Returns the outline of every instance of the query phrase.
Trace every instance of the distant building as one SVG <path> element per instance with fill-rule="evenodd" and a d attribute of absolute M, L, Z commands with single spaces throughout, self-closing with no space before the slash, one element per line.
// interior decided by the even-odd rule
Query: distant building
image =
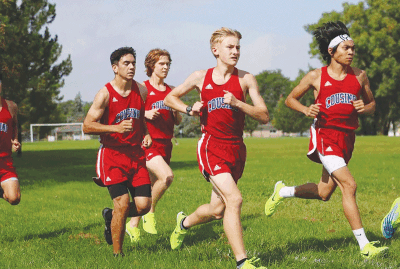
<path fill-rule="evenodd" d="M 266 138 L 287 137 L 298 137 L 302 136 L 309 137 L 310 135 L 308 129 L 307 131 L 302 133 L 303 134 L 297 133 L 285 133 L 280 130 L 278 130 L 270 123 L 266 124 L 259 125 L 255 131 L 254 130 L 251 136 L 249 132 L 245 132 L 243 136 L 244 138 L 252 136 L 253 137 Z"/>

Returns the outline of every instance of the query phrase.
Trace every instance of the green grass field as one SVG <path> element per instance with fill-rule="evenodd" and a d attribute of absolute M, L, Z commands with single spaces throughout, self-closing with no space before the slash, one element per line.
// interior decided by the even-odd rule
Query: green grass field
<path fill-rule="evenodd" d="M 104 207 L 112 207 L 112 202 L 106 189 L 98 187 L 90 178 L 95 175 L 95 165 L 98 141 L 91 141 L 25 143 L 22 158 L 14 157 L 21 184 L 22 200 L 18 206 L 11 206 L 4 201 L 0 200 L 0 268 L 194 268 L 235 268 L 235 262 L 220 221 L 192 228 L 185 239 L 182 249 L 175 251 L 170 250 L 169 237 L 174 228 L 176 215 L 180 210 L 190 214 L 201 204 L 209 202 L 211 187 L 202 177 L 198 170 L 196 158 L 196 139 L 179 139 L 179 145 L 174 148 L 171 166 L 175 174 L 174 182 L 158 205 L 156 214 L 159 235 L 150 235 L 142 231 L 142 242 L 138 245 L 132 245 L 126 236 L 124 247 L 125 259 L 115 259 L 112 254 L 112 247 L 107 245 L 103 237 L 104 225 L 101 212 Z M 249 255 L 261 258 L 263 265 L 269 268 L 400 268 L 400 231 L 390 240 L 383 240 L 380 229 L 380 223 L 396 197 L 400 196 L 400 138 L 376 137 L 358 137 L 353 158 L 349 166 L 358 184 L 357 199 L 365 230 L 370 241 L 380 240 L 382 244 L 390 247 L 389 256 L 369 261 L 363 260 L 359 253 L 358 245 L 342 212 L 341 195 L 339 188 L 328 203 L 312 200 L 287 199 L 270 219 L 264 215 L 264 205 L 277 180 L 282 180 L 288 185 L 297 185 L 307 182 L 318 182 L 322 168 L 308 160 L 305 154 L 308 148 L 308 138 L 246 139 L 248 158 L 244 175 L 238 184 L 243 196 L 242 220 L 245 244 Z"/>

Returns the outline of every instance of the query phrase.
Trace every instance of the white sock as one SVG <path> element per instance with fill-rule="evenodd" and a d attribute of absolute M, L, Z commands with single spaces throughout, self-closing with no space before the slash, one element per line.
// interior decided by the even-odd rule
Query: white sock
<path fill-rule="evenodd" d="M 294 197 L 295 190 L 295 186 L 291 186 L 291 187 L 286 186 L 284 187 L 279 191 L 279 195 L 282 197 L 287 198 Z"/>
<path fill-rule="evenodd" d="M 363 228 L 359 228 L 361 229 L 353 230 L 353 234 L 354 234 L 357 240 L 361 250 L 363 250 L 364 246 L 369 243 L 369 241 L 366 236 Z"/>

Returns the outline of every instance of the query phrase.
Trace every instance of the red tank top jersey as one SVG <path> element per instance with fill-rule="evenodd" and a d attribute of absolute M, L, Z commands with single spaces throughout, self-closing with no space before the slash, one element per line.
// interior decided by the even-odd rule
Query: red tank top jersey
<path fill-rule="evenodd" d="M 201 92 L 201 99 L 203 102 L 203 106 L 200 119 L 203 133 L 208 133 L 215 137 L 225 139 L 242 139 L 243 134 L 245 114 L 240 110 L 224 103 L 224 90 L 232 93 L 239 101 L 244 101 L 244 96 L 243 91 L 239 82 L 238 74 L 238 70 L 235 68 L 229 80 L 224 85 L 218 85 L 213 82 L 212 75 L 214 68 L 212 68 L 207 70 L 203 85 Z"/>
<path fill-rule="evenodd" d="M 352 130 L 358 129 L 358 115 L 352 103 L 352 101 L 359 99 L 361 86 L 356 76 L 351 68 L 344 79 L 341 82 L 330 77 L 327 71 L 327 66 L 324 67 L 322 67 L 320 90 L 315 102 L 321 104 L 320 108 L 320 112 L 317 117 L 317 127 L 331 127 Z"/>
<path fill-rule="evenodd" d="M 4 157 L 11 156 L 12 151 L 12 145 L 11 143 L 12 135 L 14 128 L 14 123 L 10 112 L 9 111 L 7 103 L 5 99 L 1 97 L 2 108 L 0 112 L 0 157 Z"/>
<path fill-rule="evenodd" d="M 133 120 L 133 131 L 124 133 L 106 133 L 100 135 L 100 141 L 104 146 L 109 147 L 134 146 L 140 146 L 142 142 L 144 134 L 143 122 L 144 116 L 144 103 L 142 99 L 136 82 L 133 79 L 131 92 L 128 96 L 124 97 L 117 93 L 110 83 L 105 84 L 109 94 L 109 103 L 100 121 L 100 123 L 107 125 L 117 125 L 124 120 L 132 118 Z"/>
<path fill-rule="evenodd" d="M 165 83 L 166 89 L 165 91 L 160 91 L 153 87 L 148 80 L 144 82 L 147 89 L 148 89 L 147 100 L 146 98 L 145 109 L 146 111 L 154 109 L 158 109 L 160 116 L 154 120 L 150 120 L 146 119 L 147 127 L 150 135 L 152 139 L 170 139 L 173 137 L 174 123 L 174 119 L 172 109 L 169 107 L 164 105 L 164 100 L 168 93 L 171 92 L 171 88 Z"/>

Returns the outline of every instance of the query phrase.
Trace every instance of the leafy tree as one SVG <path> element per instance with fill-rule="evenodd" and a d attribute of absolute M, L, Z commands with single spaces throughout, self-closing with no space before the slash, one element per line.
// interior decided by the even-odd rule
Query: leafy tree
<path fill-rule="evenodd" d="M 264 71 L 257 75 L 256 79 L 258 83 L 260 93 L 264 100 L 266 104 L 270 114 L 270 118 L 273 119 L 274 117 L 274 110 L 281 96 L 287 94 L 287 92 L 291 90 L 291 83 L 290 79 L 282 75 L 281 70 L 276 70 L 274 71 Z"/>
<path fill-rule="evenodd" d="M 355 4 L 343 4 L 344 9 L 341 13 L 336 12 L 324 13 L 318 23 L 306 26 L 305 29 L 310 33 L 325 22 L 341 20 L 346 24 L 356 45 L 356 56 L 354 60 L 354 65 L 362 69 L 366 70 L 377 105 L 375 114 L 368 117 L 364 116 L 360 118 L 361 127 L 359 132 L 365 134 L 388 133 L 390 122 L 400 120 L 400 114 L 400 68 L 400 2 L 391 0 L 368 0 Z M 315 38 L 310 45 L 312 55 L 316 55 L 321 59 Z"/>
<path fill-rule="evenodd" d="M 291 91 L 295 87 L 299 84 L 302 78 L 306 75 L 305 71 L 300 70 L 297 78 L 293 81 L 288 89 L 285 93 L 286 96 L 282 95 L 274 109 L 274 118 L 272 121 L 273 126 L 279 130 L 286 132 L 302 133 L 309 129 L 313 119 L 308 118 L 303 114 L 293 110 L 289 108 L 285 105 L 285 101 L 286 97 Z M 310 106 L 314 101 L 313 91 L 308 91 L 300 100 L 301 103 L 306 106 Z"/>
<path fill-rule="evenodd" d="M 63 48 L 57 41 L 57 36 L 51 37 L 47 25 L 54 21 L 56 15 L 55 4 L 49 4 L 47 0 L 2 0 L 0 4 L 0 68 L 3 75 L 3 95 L 19 104 L 20 114 L 19 118 L 23 129 L 28 129 L 29 123 L 57 122 L 61 116 L 57 108 L 57 101 L 61 100 L 60 89 L 64 84 L 63 77 L 68 75 L 72 69 L 70 56 L 65 60 L 60 61 L 59 57 Z"/>

